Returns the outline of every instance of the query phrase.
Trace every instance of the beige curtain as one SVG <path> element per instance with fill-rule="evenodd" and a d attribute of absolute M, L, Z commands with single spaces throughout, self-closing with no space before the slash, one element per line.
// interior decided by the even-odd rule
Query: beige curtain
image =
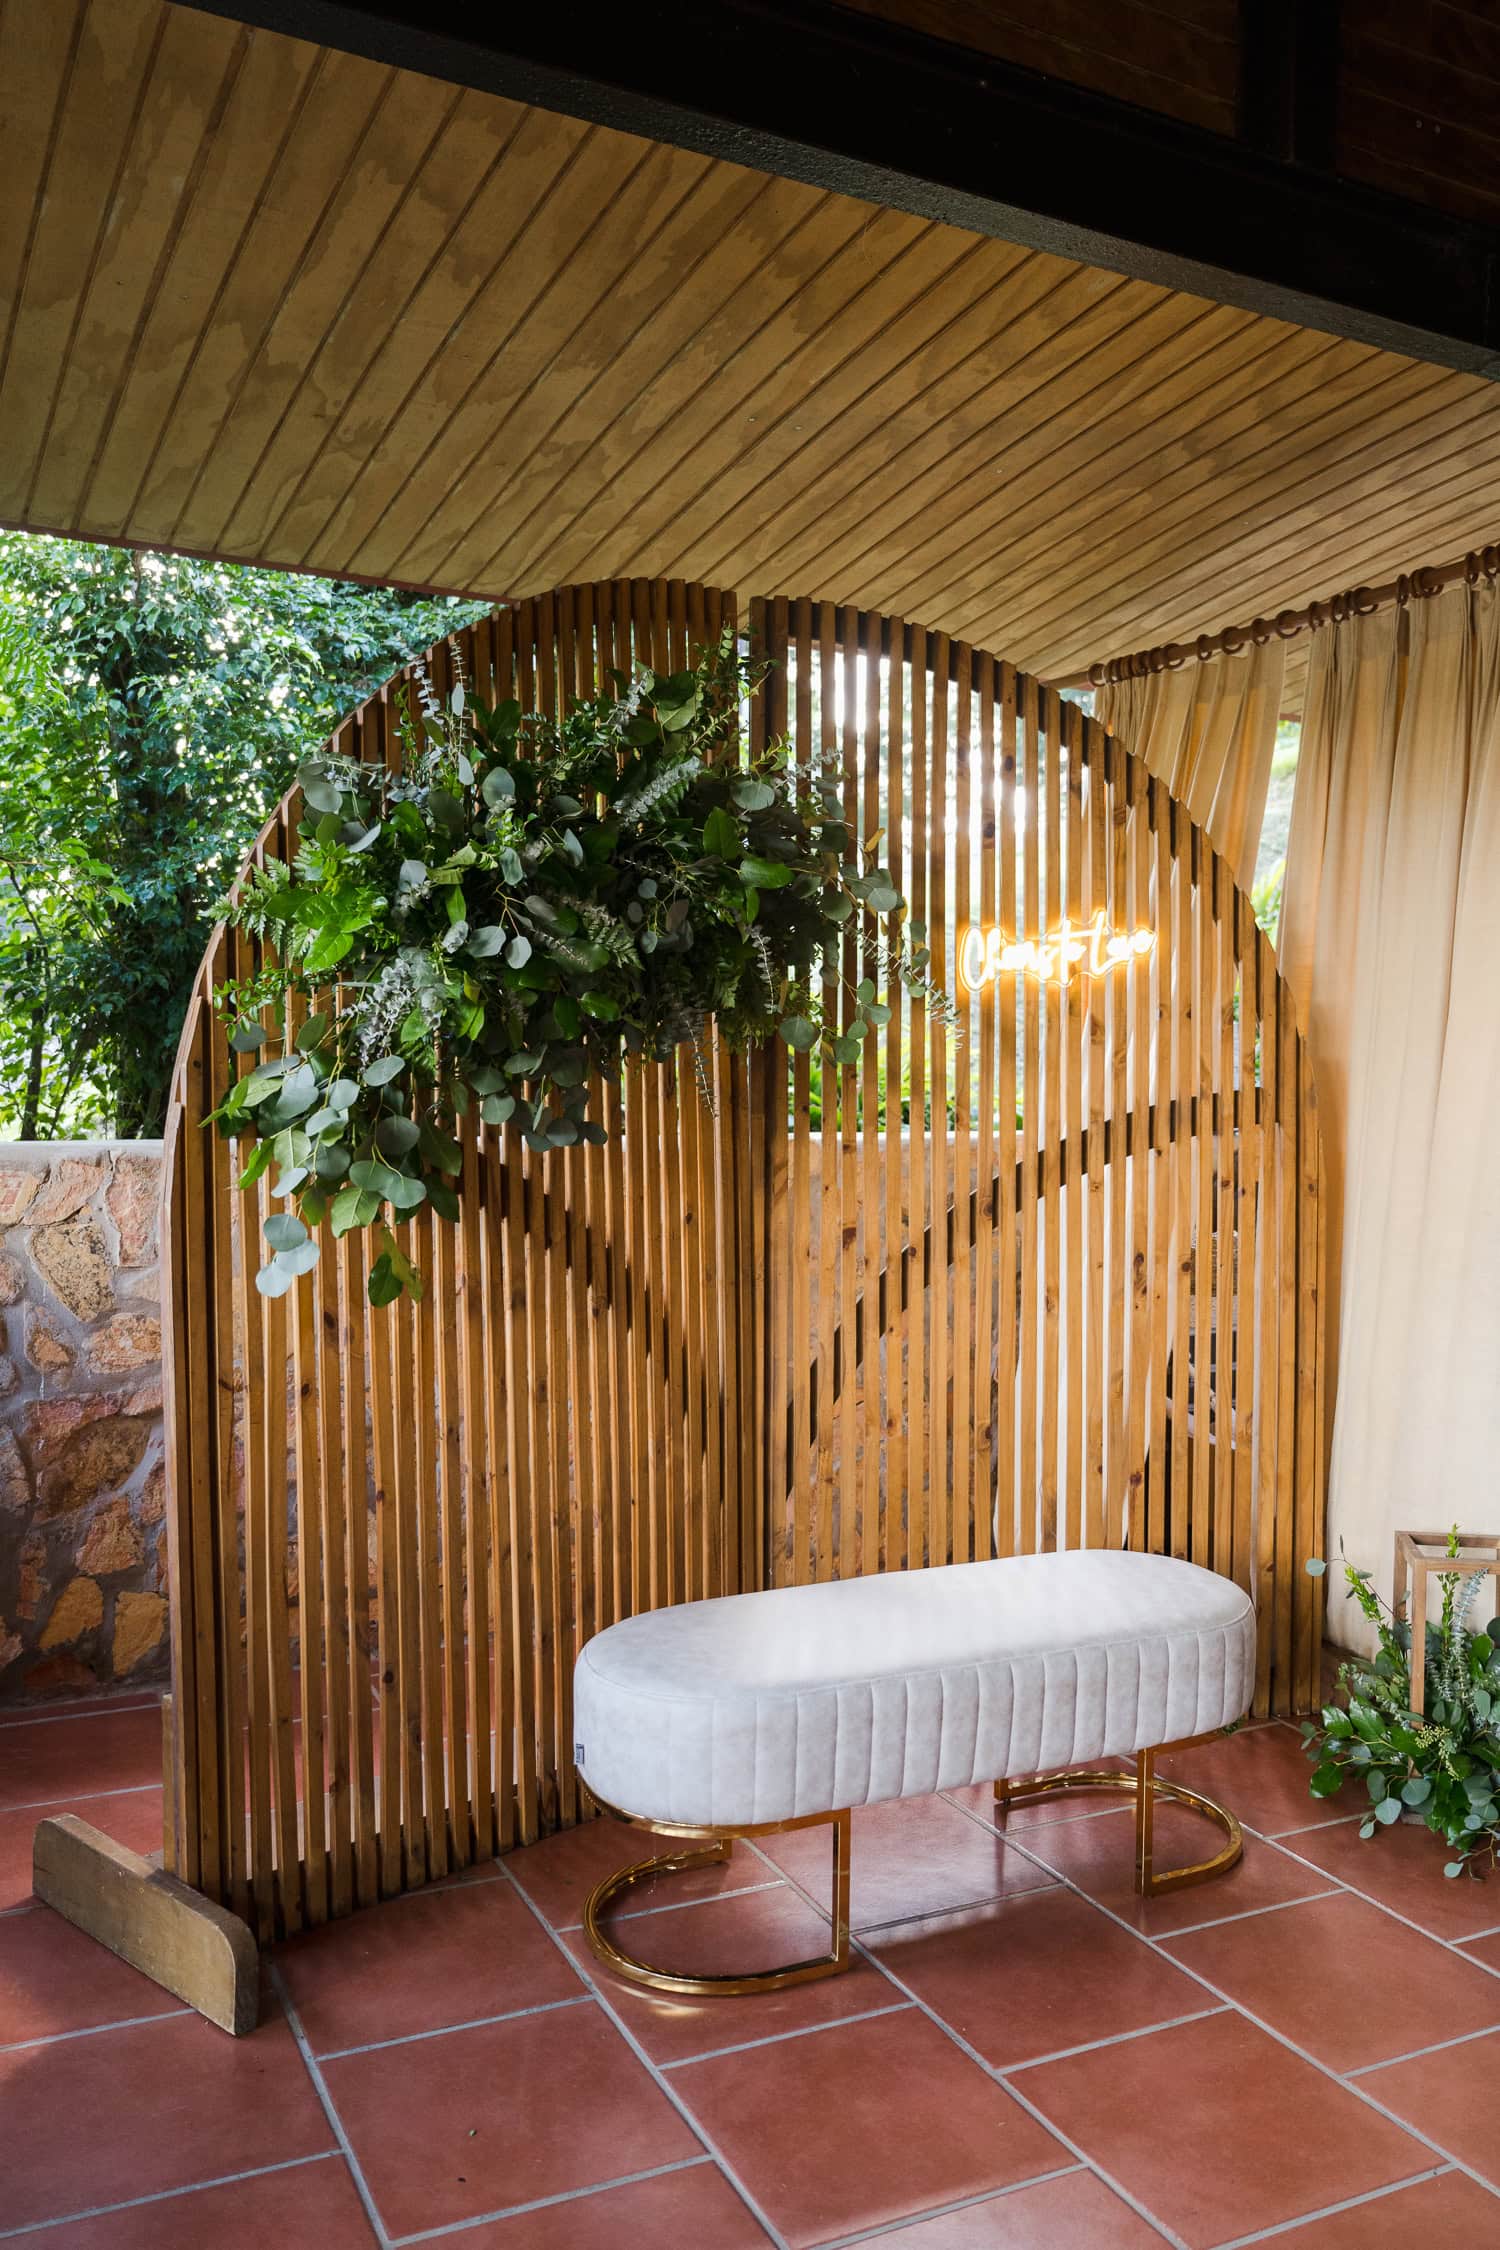
<path fill-rule="evenodd" d="M 1337 1368 L 1327 1548 L 1335 1572 L 1339 1542 L 1388 1595 L 1395 1528 L 1492 1527 L 1500 1446 L 1500 861 L 1500 595 L 1486 584 L 1324 629 L 1313 639 L 1278 951 L 1309 1040 L 1325 1137 L 1331 1370 Z M 1366 1647 L 1370 1638 L 1335 1582 L 1330 1587 L 1330 1637 Z"/>
<path fill-rule="evenodd" d="M 1243 888 L 1251 884 L 1263 821 L 1283 685 L 1284 644 L 1276 639 L 1262 647 L 1220 657 L 1099 689 L 1095 715 L 1146 762 L 1203 827 Z"/>

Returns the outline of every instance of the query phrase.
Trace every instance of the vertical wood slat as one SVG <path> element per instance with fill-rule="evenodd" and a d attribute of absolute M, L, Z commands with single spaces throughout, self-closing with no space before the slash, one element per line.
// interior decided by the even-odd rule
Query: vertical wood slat
<path fill-rule="evenodd" d="M 999 662 L 920 628 L 811 602 L 755 604 L 757 627 L 790 666 L 768 709 L 804 761 L 826 760 L 857 842 L 876 831 L 945 987 L 968 920 L 1032 934 L 1100 910 L 1117 929 L 1155 921 L 1155 954 L 1059 992 L 1016 977 L 958 1001 L 958 1038 L 917 995 L 894 994 L 891 1021 L 855 1066 L 712 1056 L 717 1115 L 699 1110 L 690 1075 L 646 1067 L 602 1094 L 609 1144 L 546 1161 L 467 1123 L 459 1229 L 423 1217 L 407 1231 L 433 1283 L 421 1307 L 367 1310 L 365 1245 L 346 1240 L 293 1301 L 261 1301 L 252 1284 L 268 1188 L 230 1193 L 234 1151 L 197 1127 L 235 1068 L 209 1015 L 210 987 L 259 961 L 248 939 L 215 935 L 180 1056 L 166 1170 L 167 1375 L 174 1603 L 173 1858 L 271 1935 L 339 1912 L 576 1817 L 568 1705 L 579 1640 L 629 1608 L 783 1576 L 816 1577 L 1100 1537 L 1190 1552 L 1254 1586 L 1263 1618 L 1256 1708 L 1285 1709 L 1315 1692 L 1319 1607 L 1301 1564 L 1321 1540 L 1320 1147 L 1306 1055 L 1267 942 L 1204 839 L 1118 744 Z M 683 664 L 733 607 L 699 587 L 635 582 L 572 590 L 498 613 L 464 643 L 465 674 L 483 691 L 557 709 L 611 666 Z M 339 748 L 400 767 L 389 689 L 340 729 Z M 852 982 L 877 972 L 877 920 L 857 916 L 844 958 Z M 258 849 L 285 851 L 296 807 L 287 805 Z M 303 1731 L 303 1785 L 294 1774 L 292 1711 Z"/>

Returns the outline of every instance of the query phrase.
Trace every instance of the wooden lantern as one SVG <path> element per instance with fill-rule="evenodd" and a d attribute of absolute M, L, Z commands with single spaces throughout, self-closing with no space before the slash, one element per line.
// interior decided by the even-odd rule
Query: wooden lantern
<path fill-rule="evenodd" d="M 1493 1571 L 1500 1589 L 1500 1534 L 1467 1533 L 1459 1535 L 1459 1553 L 1448 1555 L 1448 1533 L 1425 1533 L 1401 1530 L 1396 1533 L 1393 1581 L 1393 1611 L 1400 1616 L 1403 1599 L 1409 1595 L 1406 1613 L 1412 1627 L 1411 1680 L 1411 1710 L 1422 1716 L 1425 1702 L 1425 1641 L 1430 1575 L 1469 1575 L 1478 1567 Z"/>

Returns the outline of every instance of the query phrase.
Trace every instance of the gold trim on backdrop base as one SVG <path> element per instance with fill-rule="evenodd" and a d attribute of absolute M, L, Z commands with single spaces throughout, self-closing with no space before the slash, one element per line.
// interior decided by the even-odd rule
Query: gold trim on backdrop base
<path fill-rule="evenodd" d="M 1225 1873 L 1242 1857 L 1243 1841 L 1240 1825 L 1234 1815 L 1211 1799 L 1155 1774 L 1154 1759 L 1218 1738 L 1222 1731 L 1138 1752 L 1133 1773 L 1104 1770 L 1069 1771 L 1032 1780 L 994 1782 L 994 1800 L 1003 1815 L 1012 1805 L 1050 1796 L 1089 1790 L 1112 1790 L 1132 1797 L 1135 1810 L 1135 1889 L 1142 1898 L 1156 1898 Z M 1174 1802 L 1216 1821 L 1228 1840 L 1212 1858 L 1157 1874 L 1154 1868 L 1154 1815 L 1158 1800 Z"/>
<path fill-rule="evenodd" d="M 583 1928 L 593 1953 L 614 1974 L 655 1991 L 688 1996 L 737 1995 L 770 1992 L 840 1973 L 849 1967 L 850 1814 L 847 1810 L 743 1827 L 703 1827 L 646 1820 L 618 1809 L 589 1791 L 600 1811 L 630 1826 L 699 1843 L 704 1847 L 648 1858 L 609 1875 L 594 1888 L 583 1908 Z M 695 1975 L 658 1968 L 621 1949 L 602 1925 L 607 1908 L 637 1885 L 659 1876 L 729 1861 L 735 1841 L 826 1825 L 832 1830 L 832 1947 L 829 1954 L 768 1971 Z"/>

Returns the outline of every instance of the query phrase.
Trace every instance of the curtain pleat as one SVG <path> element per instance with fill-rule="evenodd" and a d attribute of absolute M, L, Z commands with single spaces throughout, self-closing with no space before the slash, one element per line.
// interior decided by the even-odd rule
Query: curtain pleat
<path fill-rule="evenodd" d="M 1324 1140 L 1330 1374 L 1336 1373 L 1327 1540 L 1388 1589 L 1395 1529 L 1490 1528 L 1500 1423 L 1500 1019 L 1495 969 L 1500 937 L 1500 605 L 1495 588 L 1459 586 L 1433 599 L 1323 629 L 1313 641 L 1278 945 L 1313 1060 Z M 1370 1636 L 1331 1587 L 1330 1635 L 1366 1647 Z"/>
<path fill-rule="evenodd" d="M 1096 694 L 1096 716 L 1128 745 L 1187 807 L 1194 821 L 1204 828 L 1241 887 L 1250 887 L 1263 822 L 1284 679 L 1284 644 L 1275 639 L 1263 646 L 1104 687 Z"/>

